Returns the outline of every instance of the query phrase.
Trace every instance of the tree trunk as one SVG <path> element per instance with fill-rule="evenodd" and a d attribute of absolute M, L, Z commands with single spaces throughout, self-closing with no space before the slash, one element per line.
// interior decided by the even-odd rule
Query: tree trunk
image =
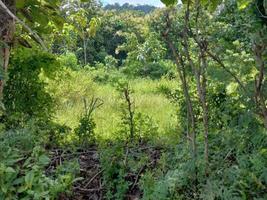
<path fill-rule="evenodd" d="M 85 37 L 85 35 L 83 39 L 83 43 L 84 57 L 84 65 L 87 65 L 87 42 Z"/>
<path fill-rule="evenodd" d="M 181 82 L 184 95 L 187 106 L 187 115 L 188 119 L 187 138 L 191 144 L 191 148 L 192 158 L 194 165 L 194 177 L 195 193 L 197 193 L 198 187 L 198 181 L 197 160 L 197 153 L 196 132 L 196 125 L 195 116 L 193 108 L 193 104 L 189 92 L 189 87 L 187 81 L 185 67 L 185 63 L 182 56 L 179 51 L 177 51 L 173 43 L 170 39 L 168 34 L 171 27 L 171 22 L 169 17 L 169 13 L 167 11 L 166 16 L 166 30 L 162 35 L 172 53 L 179 77 Z"/>
<path fill-rule="evenodd" d="M 1 51 L 0 55 L 1 59 L 1 71 L 2 75 L 1 73 L 0 88 L 0 98 L 2 101 L 3 95 L 3 91 L 4 87 L 5 79 L 7 72 L 9 60 L 10 52 L 10 46 L 7 46 L 4 40 L 4 44 L 3 46 L 5 47 L 1 47 Z M 2 34 L 1 37 L 2 39 Z"/>
<path fill-rule="evenodd" d="M 193 70 L 196 81 L 199 100 L 202 108 L 203 113 L 202 117 L 204 130 L 204 149 L 205 169 L 205 173 L 207 177 L 209 173 L 209 145 L 208 141 L 209 129 L 209 124 L 208 107 L 206 97 L 206 80 L 207 82 L 206 76 L 207 64 L 206 55 L 205 51 L 207 50 L 207 45 L 205 39 L 200 37 L 199 32 L 199 17 L 200 17 L 202 13 L 201 14 L 202 9 L 201 8 L 200 2 L 201 1 L 197 0 L 195 2 L 196 6 L 195 27 L 195 34 L 192 34 L 194 39 L 197 44 L 199 49 L 199 53 L 198 64 L 194 64 L 193 60 L 191 58 L 189 50 L 188 33 L 192 33 L 192 31 L 188 22 L 189 22 L 189 5 L 188 3 L 187 11 L 187 15 L 185 18 L 186 21 L 185 32 L 184 44 L 187 57 L 187 58 L 192 69 Z"/>
<path fill-rule="evenodd" d="M 176 66 L 179 76 L 180 80 L 182 84 L 183 91 L 187 105 L 187 109 L 191 123 L 190 124 L 191 130 L 189 136 L 190 134 L 190 138 L 189 138 L 192 144 L 192 146 L 193 158 L 196 159 L 196 135 L 195 130 L 196 128 L 195 117 L 193 109 L 192 101 L 189 93 L 189 89 L 188 84 L 186 78 L 184 65 L 183 61 L 176 51 L 174 45 L 169 41 L 168 43 L 169 47 L 171 50 L 174 57 Z"/>
<path fill-rule="evenodd" d="M 10 52 L 13 42 L 13 37 L 15 30 L 15 21 L 12 17 L 7 14 L 5 10 L 4 11 L 2 7 L 0 7 L 0 64 L 1 70 L 0 89 L 0 99 L 1 101 L 3 97 L 3 93 L 5 82 L 5 77 L 7 73 L 8 67 L 9 62 Z M 8 1 L 3 1 L 8 9 L 14 13 L 15 11 L 15 2 L 14 0 L 10 0 Z"/>
<path fill-rule="evenodd" d="M 196 128 L 195 115 L 193 110 L 193 106 L 190 94 L 189 93 L 189 87 L 187 82 L 185 68 L 185 64 L 182 56 L 178 50 L 178 53 L 172 41 L 169 38 L 169 31 L 171 28 L 171 21 L 169 16 L 169 12 L 167 12 L 166 15 L 166 30 L 162 35 L 171 51 L 173 55 L 174 60 L 179 76 L 180 80 L 182 84 L 183 94 L 184 92 L 185 99 L 187 106 L 187 113 L 190 120 L 190 129 L 191 127 L 190 133 L 186 134 L 189 135 L 189 139 L 191 143 L 192 147 L 192 156 L 195 163 L 197 156 L 196 133 Z"/>
<path fill-rule="evenodd" d="M 206 56 L 203 50 L 200 46 L 200 63 L 198 75 L 197 79 L 198 91 L 199 97 L 201 104 L 203 112 L 203 116 L 204 136 L 204 148 L 205 166 L 206 164 L 205 170 L 206 176 L 208 176 L 209 164 L 209 145 L 208 140 L 209 132 L 208 107 L 206 99 L 206 71 L 207 67 Z"/>
<path fill-rule="evenodd" d="M 266 100 L 264 95 L 264 91 L 265 73 L 265 68 L 264 53 L 266 50 L 266 45 L 264 44 L 255 44 L 254 47 L 253 52 L 254 50 L 256 64 L 258 68 L 259 72 L 255 79 L 255 100 L 256 104 L 260 111 L 258 112 L 261 114 L 259 114 L 263 121 L 265 127 L 267 130 L 267 109 Z"/>
<path fill-rule="evenodd" d="M 195 191 L 197 191 L 198 179 L 197 164 L 196 166 L 197 158 L 197 152 L 196 133 L 196 127 L 195 114 L 193 109 L 193 105 L 190 94 L 189 93 L 189 88 L 186 77 L 185 70 L 185 64 L 182 58 L 182 56 L 177 53 L 173 44 L 169 40 L 168 45 L 172 52 L 181 83 L 182 83 L 182 87 L 185 98 L 185 99 L 187 106 L 187 114 L 190 120 L 190 129 L 191 127 L 190 133 L 186 134 L 189 135 L 189 139 L 191 144 L 192 150 L 192 157 L 194 165 L 195 165 L 194 170 Z"/>

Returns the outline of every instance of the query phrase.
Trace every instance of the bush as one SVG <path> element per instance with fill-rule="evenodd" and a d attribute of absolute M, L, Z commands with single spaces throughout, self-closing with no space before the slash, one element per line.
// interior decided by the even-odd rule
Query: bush
<path fill-rule="evenodd" d="M 75 54 L 71 52 L 66 52 L 66 53 L 59 56 L 59 60 L 62 66 L 64 66 L 71 69 L 76 70 L 80 68 L 79 64 L 78 66 L 78 61 Z"/>
<path fill-rule="evenodd" d="M 151 167 L 152 159 L 150 154 L 144 150 L 147 146 L 141 146 L 145 144 L 126 144 L 125 141 L 119 140 L 113 142 L 105 144 L 102 147 L 100 157 L 100 161 L 102 169 L 104 169 L 103 174 L 103 179 L 106 191 L 105 195 L 105 199 L 113 199 L 120 200 L 127 199 L 131 197 L 131 193 L 139 190 L 139 183 L 138 185 L 139 178 L 139 174 L 141 178 L 143 171 L 147 170 Z"/>
<path fill-rule="evenodd" d="M 111 69 L 116 69 L 118 66 L 118 60 L 112 56 L 110 55 L 108 56 L 106 56 L 105 59 L 105 64 L 106 68 Z"/>
<path fill-rule="evenodd" d="M 164 76 L 165 76 L 171 79 L 174 78 L 175 78 L 176 74 L 175 69 L 173 63 L 172 63 L 168 61 L 160 60 L 161 61 L 153 62 L 146 62 L 144 63 L 137 61 L 130 63 L 123 68 L 123 72 L 128 76 L 133 77 L 144 77 L 142 78 L 148 77 L 152 79 L 159 79 Z"/>
<path fill-rule="evenodd" d="M 145 77 L 149 77 L 152 79 L 159 79 L 163 76 L 167 76 L 170 78 L 174 78 L 175 76 L 175 71 L 176 70 L 172 69 L 172 64 L 167 62 L 161 61 L 159 62 L 155 62 L 149 63 L 145 65 L 139 69 L 136 75 L 138 76 Z"/>
<path fill-rule="evenodd" d="M 94 132 L 96 125 L 93 118 L 93 112 L 103 104 L 100 99 L 96 98 L 92 98 L 89 104 L 90 105 L 87 105 L 87 101 L 84 98 L 84 113 L 82 117 L 80 118 L 78 127 L 74 129 L 75 134 L 78 138 L 79 142 L 82 146 L 85 146 L 91 143 L 94 143 L 95 141 L 95 132 Z"/>
<path fill-rule="evenodd" d="M 13 128 L 19 126 L 23 126 L 26 122 L 32 118 L 40 121 L 45 122 L 50 120 L 52 116 L 54 103 L 52 98 L 45 88 L 46 85 L 45 82 L 40 79 L 40 74 L 44 74 L 46 76 L 50 76 L 54 70 L 58 68 L 59 65 L 56 60 L 51 54 L 47 53 L 40 52 L 35 50 L 23 49 L 18 49 L 14 54 L 11 59 L 9 73 L 9 77 L 5 88 L 4 89 L 4 97 L 3 101 L 6 109 L 4 120 L 8 128 Z"/>
<path fill-rule="evenodd" d="M 104 170 L 105 169 L 103 172 L 103 180 L 107 191 L 105 195 L 106 200 L 107 199 L 111 199 L 122 200 L 124 199 L 129 187 L 129 182 L 125 179 L 127 175 L 127 168 L 125 165 L 124 161 L 125 155 L 124 150 L 124 146 L 122 142 L 118 142 L 109 146 L 109 145 L 101 150 L 100 158 L 101 166 Z"/>
<path fill-rule="evenodd" d="M 120 108 L 121 112 L 121 121 L 117 135 L 122 139 L 122 138 L 126 140 L 133 141 L 138 141 L 151 139 L 154 137 L 158 136 L 158 125 L 154 122 L 153 118 L 148 115 L 144 114 L 140 112 L 136 112 L 136 109 L 134 100 L 133 95 L 133 91 L 130 86 L 128 82 L 125 80 L 120 80 L 117 84 L 117 89 L 121 94 L 121 104 Z"/>
<path fill-rule="evenodd" d="M 89 71 L 90 75 L 90 76 L 95 82 L 99 83 L 106 84 L 110 83 L 111 85 L 115 85 L 119 80 L 125 76 L 125 75 L 120 72 L 119 70 L 112 68 L 105 67 L 104 65 L 98 63 L 98 65 L 94 67 L 89 67 L 85 68 Z"/>
<path fill-rule="evenodd" d="M 60 193 L 66 193 L 70 192 L 71 187 L 75 180 L 75 176 L 78 170 L 78 165 L 72 165 L 72 170 L 68 172 L 60 170 L 54 171 L 48 176 L 46 170 L 50 163 L 50 159 L 42 144 L 46 141 L 39 138 L 28 129 L 20 129 L 22 130 L 11 131 L 7 133 L 1 133 L 0 138 L 0 199 L 56 199 Z"/>

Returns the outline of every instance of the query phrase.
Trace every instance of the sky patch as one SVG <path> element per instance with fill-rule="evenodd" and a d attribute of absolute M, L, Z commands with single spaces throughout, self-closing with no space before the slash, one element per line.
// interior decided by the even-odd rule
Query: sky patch
<path fill-rule="evenodd" d="M 149 1 L 141 0 L 102 0 L 102 2 L 104 5 L 109 4 L 113 4 L 118 3 L 122 5 L 122 4 L 127 3 L 134 5 L 138 5 L 138 4 L 142 5 L 146 4 L 155 6 L 160 7 L 164 6 L 163 5 L 160 0 L 147 0 Z"/>

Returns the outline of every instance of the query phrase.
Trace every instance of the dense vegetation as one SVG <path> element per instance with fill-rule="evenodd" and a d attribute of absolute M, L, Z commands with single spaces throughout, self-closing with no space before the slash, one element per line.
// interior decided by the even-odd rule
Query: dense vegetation
<path fill-rule="evenodd" d="M 74 0 L 18 0 L 10 1 L 0 0 L 0 100 L 0 200 L 27 199 L 115 199 L 171 200 L 190 199 L 219 200 L 267 199 L 267 96 L 266 83 L 267 49 L 267 0 L 188 1 L 162 0 L 166 8 L 156 8 L 152 6 L 110 5 L 103 7 L 98 1 Z"/>

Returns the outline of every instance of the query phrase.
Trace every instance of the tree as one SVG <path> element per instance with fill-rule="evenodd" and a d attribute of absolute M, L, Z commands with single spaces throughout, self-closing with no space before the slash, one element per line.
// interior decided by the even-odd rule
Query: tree
<path fill-rule="evenodd" d="M 49 32 L 50 26 L 47 24 L 51 21 L 58 26 L 62 26 L 63 22 L 62 18 L 58 14 L 60 1 L 58 0 L 53 1 L 45 0 L 41 2 L 36 0 L 24 1 L 17 1 L 13 0 L 9 1 L 4 1 L 0 0 L 0 14 L 1 18 L 0 23 L 1 30 L 0 35 L 0 40 L 1 44 L 0 51 L 0 61 L 2 72 L 2 74 L 6 74 L 8 70 L 8 66 L 11 48 L 15 43 L 16 40 L 21 41 L 28 46 L 28 42 L 23 39 L 24 38 L 15 37 L 15 33 L 16 23 L 21 26 L 23 31 L 25 30 L 28 33 L 29 37 L 38 43 L 46 50 L 47 49 L 42 39 L 39 35 L 40 34 Z M 1 99 L 3 95 L 4 83 L 4 75 L 2 75 L 0 83 L 0 93 Z"/>
<path fill-rule="evenodd" d="M 85 66 L 88 62 L 88 49 L 87 51 L 88 43 L 88 38 L 92 38 L 95 37 L 97 30 L 100 26 L 101 21 L 100 20 L 100 19 L 97 15 L 98 9 L 98 5 L 95 1 L 85 2 L 78 0 L 71 0 L 73 1 L 69 1 L 63 2 L 62 6 L 63 10 L 61 13 L 64 17 L 66 21 L 70 26 L 68 31 L 71 31 L 76 33 L 82 41 L 83 57 L 83 63 Z"/>
<path fill-rule="evenodd" d="M 96 34 L 97 29 L 100 23 L 100 20 L 97 18 L 92 18 L 89 22 L 86 15 L 86 10 L 82 8 L 78 8 L 80 9 L 70 16 L 69 17 L 69 18 L 74 26 L 74 30 L 76 29 L 79 35 L 83 42 L 84 63 L 85 66 L 87 63 L 87 47 L 88 41 L 87 41 L 89 37 L 94 37 Z"/>
<path fill-rule="evenodd" d="M 206 53 L 207 43 L 205 36 L 205 26 L 201 26 L 200 22 L 200 16 L 206 16 L 199 4 L 194 4 L 192 7 L 189 2 L 182 7 L 184 8 L 179 11 L 184 11 L 184 15 L 183 22 L 180 26 L 178 31 L 172 30 L 174 32 L 170 33 L 172 25 L 169 15 L 168 10 L 166 16 L 166 25 L 162 34 L 168 45 L 173 55 L 178 71 L 180 79 L 183 89 L 188 108 L 187 112 L 191 119 L 190 125 L 192 129 L 190 138 L 192 142 L 193 159 L 196 160 L 196 139 L 195 126 L 196 128 L 195 115 L 192 107 L 192 101 L 188 91 L 189 87 L 186 80 L 187 79 L 185 70 L 186 66 L 190 67 L 194 75 L 195 80 L 198 94 L 199 101 L 202 109 L 202 115 L 204 131 L 204 142 L 205 146 L 204 151 L 206 167 L 206 174 L 208 177 L 209 159 L 209 148 L 208 146 L 209 124 L 208 107 L 206 97 L 207 66 L 208 66 Z M 175 32 L 178 32 L 176 39 L 181 49 L 176 50 L 176 48 L 172 40 L 168 34 L 172 34 L 175 38 Z M 191 11 L 191 9 L 196 8 L 194 16 Z M 199 32 L 203 34 L 204 36 L 200 35 Z M 195 43 L 192 42 L 192 38 Z"/>
<path fill-rule="evenodd" d="M 206 166 L 206 176 L 208 176 L 209 166 L 209 118 L 208 105 L 206 95 L 207 87 L 206 89 L 207 81 L 207 69 L 209 62 L 214 61 L 220 65 L 225 71 L 231 75 L 245 92 L 247 92 L 247 90 L 240 79 L 233 73 L 225 67 L 224 63 L 210 50 L 209 33 L 206 31 L 208 16 L 205 16 L 205 12 L 213 13 L 221 2 L 219 1 L 213 1 L 209 2 L 196 0 L 197 1 L 183 1 L 182 10 L 179 11 L 184 11 L 184 18 L 181 27 L 175 31 L 177 36 L 176 37 L 180 38 L 177 42 L 183 48 L 178 50 L 173 41 L 174 40 L 169 37 L 171 25 L 169 14 L 166 15 L 166 27 L 162 29 L 163 35 L 174 57 L 183 87 L 184 93 L 188 107 L 189 116 L 193 116 L 190 111 L 190 99 L 187 94 L 186 89 L 186 82 L 185 73 L 183 69 L 184 61 L 190 68 L 194 75 L 199 100 L 202 110 L 204 141 L 204 154 Z M 251 15 L 252 20 L 250 22 L 254 30 L 249 31 L 252 35 L 253 44 L 251 44 L 255 57 L 255 62 L 258 67 L 258 73 L 255 77 L 255 85 L 253 94 L 248 94 L 251 99 L 255 99 L 256 108 L 255 112 L 258 113 L 264 124 L 265 128 L 267 128 L 267 108 L 265 95 L 264 91 L 265 63 L 264 59 L 266 55 L 266 33 L 266 27 L 264 22 L 259 22 L 259 20 L 254 20 Z M 265 10 L 260 10 L 263 6 L 257 2 L 254 9 L 261 18 L 266 18 L 264 14 Z M 238 1 L 239 7 L 243 9 L 250 5 L 251 1 Z M 162 2 L 169 6 L 175 6 L 178 1 L 166 0 Z M 205 23 L 204 25 L 200 22 L 204 20 L 204 15 L 205 17 Z M 192 145 L 193 152 L 196 146 Z M 191 120 L 191 127 L 193 123 L 193 120 Z"/>
<path fill-rule="evenodd" d="M 256 112 L 261 120 L 262 120 L 265 127 L 267 130 L 267 106 L 265 93 L 264 86 L 266 73 L 264 69 L 266 64 L 265 63 L 266 51 L 267 47 L 266 46 L 267 40 L 266 36 L 267 24 L 267 7 L 266 0 L 259 0 L 254 3 L 252 0 L 237 0 L 238 8 L 244 11 L 246 11 L 246 15 L 249 16 L 248 21 L 249 26 L 248 30 L 246 30 L 249 34 L 252 42 L 251 42 L 250 46 L 255 58 L 255 63 L 257 67 L 258 73 L 254 76 L 255 82 L 254 91 L 246 91 L 249 98 L 253 99 L 256 107 L 255 114 Z M 200 0 L 193 1 L 186 0 L 182 1 L 184 5 L 188 5 L 188 9 L 190 6 L 199 10 L 199 7 L 208 8 L 210 12 L 214 12 L 219 6 L 225 4 L 221 1 L 214 0 L 212 1 L 198 1 Z M 210 52 L 208 46 L 206 49 L 206 53 L 222 67 L 226 70 L 226 72 L 231 74 L 243 90 L 247 90 L 242 83 L 230 70 L 226 69 L 222 61 L 216 56 Z M 173 0 L 162 0 L 163 3 L 168 6 L 173 6 L 177 4 L 177 1 Z M 201 42 L 199 41 L 197 42 L 197 37 L 194 37 L 195 40 L 200 48 Z"/>

